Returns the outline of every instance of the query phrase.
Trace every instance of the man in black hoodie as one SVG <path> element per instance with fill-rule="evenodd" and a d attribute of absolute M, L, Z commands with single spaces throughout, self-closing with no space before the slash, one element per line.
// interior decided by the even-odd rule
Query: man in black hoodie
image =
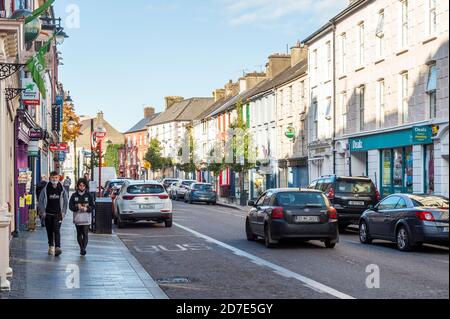
<path fill-rule="evenodd" d="M 50 181 L 47 185 L 41 192 L 39 199 L 39 203 L 40 211 L 44 213 L 49 245 L 49 255 L 59 256 L 62 252 L 61 247 L 61 242 L 60 229 L 67 210 L 68 202 L 68 195 L 59 181 L 60 175 L 56 172 L 52 172 L 50 176 Z"/>

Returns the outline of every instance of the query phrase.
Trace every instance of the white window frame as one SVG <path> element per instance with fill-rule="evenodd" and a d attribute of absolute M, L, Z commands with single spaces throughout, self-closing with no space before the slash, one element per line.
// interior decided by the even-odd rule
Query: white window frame
<path fill-rule="evenodd" d="M 377 51 L 378 57 L 383 57 L 385 53 L 384 54 L 385 46 L 385 38 L 384 29 L 385 15 L 384 10 L 380 10 L 378 14 L 378 22 L 376 31 L 377 45 Z"/>
<path fill-rule="evenodd" d="M 409 7 L 408 0 L 400 0 L 400 20 L 399 18 L 400 24 L 400 38 L 399 40 L 400 48 L 405 48 L 408 46 L 409 42 L 409 11 L 408 13 Z"/>
<path fill-rule="evenodd" d="M 427 0 L 427 10 L 428 30 L 428 35 L 433 35 L 437 33 L 437 1 L 435 0 Z"/>
<path fill-rule="evenodd" d="M 311 140 L 319 140 L 319 113 L 318 102 L 316 97 L 315 96 L 312 100 L 313 116 L 313 139 Z"/>
<path fill-rule="evenodd" d="M 315 84 L 318 76 L 318 53 L 317 49 L 314 49 L 312 55 L 313 53 L 313 67 L 314 71 L 313 72 L 314 82 Z"/>
<path fill-rule="evenodd" d="M 437 93 L 437 67 L 435 62 L 434 62 L 428 65 L 428 72 L 427 83 L 426 92 L 428 96 L 429 112 L 429 118 L 436 118 L 437 114 L 437 101 L 436 97 Z"/>
<path fill-rule="evenodd" d="M 386 101 L 386 91 L 385 80 L 381 79 L 377 81 L 377 113 L 378 117 L 377 122 L 378 128 L 382 128 L 384 125 L 385 121 Z"/>
<path fill-rule="evenodd" d="M 365 37 L 364 22 L 362 22 L 358 24 L 358 60 L 359 66 L 360 66 L 364 65 L 365 61 L 364 50 L 365 52 Z"/>
<path fill-rule="evenodd" d="M 345 135 L 347 132 L 347 123 L 348 117 L 347 119 L 348 113 L 347 96 L 347 92 L 342 92 L 340 95 L 340 103 L 342 118 L 342 124 L 341 122 L 342 130 L 342 135 Z"/>
<path fill-rule="evenodd" d="M 400 124 L 406 124 L 408 121 L 409 113 L 408 111 L 409 105 L 408 101 L 409 97 L 409 87 L 408 89 L 409 82 L 408 73 L 407 71 L 400 73 L 400 83 L 399 87 L 400 91 L 399 93 L 400 98 L 399 117 Z"/>
<path fill-rule="evenodd" d="M 327 65 L 327 79 L 330 80 L 332 76 L 331 72 L 332 68 L 332 64 L 331 47 L 331 41 L 327 41 L 326 43 Z"/>
<path fill-rule="evenodd" d="M 341 73 L 343 76 L 346 72 L 346 57 L 347 51 L 346 53 L 347 47 L 347 38 L 346 33 L 343 33 L 341 36 Z"/>
<path fill-rule="evenodd" d="M 359 131 L 364 131 L 366 122 L 365 123 L 366 97 L 366 86 L 362 85 L 358 87 L 357 91 L 358 107 Z"/>

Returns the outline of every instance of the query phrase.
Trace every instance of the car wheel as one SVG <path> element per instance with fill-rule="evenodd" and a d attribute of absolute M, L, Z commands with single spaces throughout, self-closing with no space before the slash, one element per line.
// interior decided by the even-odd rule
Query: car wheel
<path fill-rule="evenodd" d="M 171 228 L 173 226 L 173 222 L 172 219 L 170 220 L 166 220 L 165 223 L 165 227 L 167 228 Z"/>
<path fill-rule="evenodd" d="M 254 241 L 258 238 L 257 237 L 251 230 L 251 228 L 250 223 L 248 217 L 246 220 L 246 236 L 248 241 Z"/>
<path fill-rule="evenodd" d="M 126 225 L 127 224 L 119 219 L 118 221 L 118 225 L 117 223 L 119 229 L 121 229 L 125 228 Z"/>
<path fill-rule="evenodd" d="M 336 244 L 337 243 L 332 243 L 331 240 L 327 239 L 324 243 L 326 248 L 331 249 L 335 248 Z"/>
<path fill-rule="evenodd" d="M 400 251 L 410 251 L 412 250 L 412 246 L 410 241 L 410 237 L 408 232 L 406 228 L 403 226 L 402 226 L 398 229 L 396 239 L 397 237 L 397 246 Z"/>
<path fill-rule="evenodd" d="M 369 229 L 367 223 L 364 221 L 363 220 L 360 224 L 359 231 L 359 236 L 361 243 L 366 244 L 370 244 L 372 243 L 372 239 L 370 236 Z"/>
<path fill-rule="evenodd" d="M 274 248 L 278 243 L 278 241 L 274 241 L 272 238 L 270 228 L 268 224 L 266 224 L 264 228 L 264 234 L 265 246 L 268 248 Z"/>

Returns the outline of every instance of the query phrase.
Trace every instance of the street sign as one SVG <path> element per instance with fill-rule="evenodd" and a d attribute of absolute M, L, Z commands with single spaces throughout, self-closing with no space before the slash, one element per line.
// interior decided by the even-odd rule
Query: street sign
<path fill-rule="evenodd" d="M 95 133 L 94 131 L 91 135 L 91 147 L 94 149 L 98 148 L 97 147 L 97 138 Z"/>
<path fill-rule="evenodd" d="M 44 133 L 42 129 L 43 128 L 31 128 L 29 132 L 29 137 L 31 141 L 39 141 L 43 139 L 44 137 Z"/>
<path fill-rule="evenodd" d="M 59 143 L 57 144 L 50 144 L 49 149 L 52 152 L 69 152 L 69 147 L 67 143 Z"/>

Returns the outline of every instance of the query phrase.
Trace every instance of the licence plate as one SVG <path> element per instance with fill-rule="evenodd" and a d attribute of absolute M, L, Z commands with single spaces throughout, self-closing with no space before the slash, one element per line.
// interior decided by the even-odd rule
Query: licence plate
<path fill-rule="evenodd" d="M 155 205 L 151 205 L 147 204 L 145 205 L 139 205 L 139 209 L 154 209 L 155 207 Z"/>
<path fill-rule="evenodd" d="M 317 216 L 296 216 L 295 219 L 296 222 L 301 223 L 316 223 L 320 221 L 320 218 Z"/>
<path fill-rule="evenodd" d="M 356 206 L 364 206 L 365 204 L 365 202 L 363 201 L 349 201 L 349 205 Z"/>
<path fill-rule="evenodd" d="M 449 231 L 449 227 L 444 227 L 443 231 L 444 233 L 448 233 Z"/>

